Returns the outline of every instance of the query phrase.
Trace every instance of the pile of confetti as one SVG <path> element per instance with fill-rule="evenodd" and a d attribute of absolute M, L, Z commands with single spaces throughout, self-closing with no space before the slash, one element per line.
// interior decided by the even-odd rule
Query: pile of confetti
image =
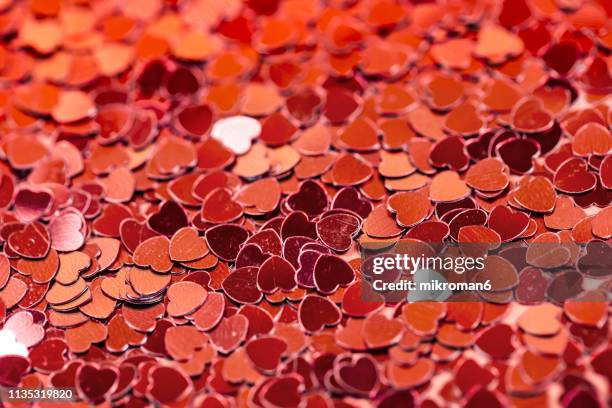
<path fill-rule="evenodd" d="M 0 0 L 0 344 L 0 386 L 74 389 L 73 401 L 39 402 L 38 406 L 299 407 L 602 407 L 611 405 L 612 349 L 608 315 L 612 265 L 612 2 L 605 0 L 448 0 L 435 2 L 400 0 Z M 360 249 L 368 245 L 385 246 L 403 239 L 431 244 L 487 241 L 492 265 L 501 265 L 500 245 L 527 251 L 526 268 L 488 268 L 494 291 L 450 302 L 386 302 L 381 294 L 365 299 Z M 554 248 L 545 254 L 529 248 L 538 242 Z M 18 401 L 5 401 L 7 407 L 24 406 Z"/>

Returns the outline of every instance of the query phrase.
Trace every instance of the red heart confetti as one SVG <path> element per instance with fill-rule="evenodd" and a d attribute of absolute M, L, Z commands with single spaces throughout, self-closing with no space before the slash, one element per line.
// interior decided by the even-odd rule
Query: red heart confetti
<path fill-rule="evenodd" d="M 291 1 L 208 2 L 196 0 L 165 7 L 159 2 L 79 2 L 78 7 L 51 2 L 1 2 L 0 93 L 3 138 L 0 144 L 0 385 L 32 390 L 47 386 L 74 388 L 75 405 L 307 407 L 348 406 L 408 407 L 609 406 L 610 353 L 609 304 L 612 223 L 611 94 L 609 18 L 612 12 L 607 2 L 503 0 L 499 2 Z M 376 254 L 394 252 L 459 259 L 483 256 L 485 268 L 460 274 L 438 268 L 394 268 L 379 275 L 372 270 Z M 433 279 L 452 284 L 489 282 L 492 290 L 444 291 L 437 301 L 412 301 L 420 291 L 373 288 L 377 278 L 397 284 Z"/>
<path fill-rule="evenodd" d="M 311 295 L 304 298 L 300 305 L 298 313 L 300 323 L 305 330 L 309 332 L 316 332 L 322 329 L 326 326 L 331 326 L 335 325 L 340 321 L 341 315 L 340 311 L 335 305 L 325 298 L 315 295 Z"/>
<path fill-rule="evenodd" d="M 554 184 L 557 189 L 563 192 L 570 193 L 582 193 L 590 190 L 594 188 L 596 184 L 596 176 L 587 170 L 587 164 L 579 158 L 571 158 L 562 163 L 555 174 L 554 180 Z"/>
<path fill-rule="evenodd" d="M 296 288 L 295 271 L 294 267 L 286 260 L 280 256 L 274 255 L 267 259 L 261 264 L 257 273 L 257 286 L 263 293 L 274 293 L 276 290 L 281 289 L 285 291 L 290 291 Z"/>
<path fill-rule="evenodd" d="M 118 371 L 114 368 L 109 367 L 105 368 L 100 368 L 96 365 L 89 363 L 81 366 L 77 369 L 76 376 L 76 383 L 79 394 L 86 400 L 92 403 L 98 402 L 104 399 L 114 391 L 117 386 L 118 375 Z"/>

